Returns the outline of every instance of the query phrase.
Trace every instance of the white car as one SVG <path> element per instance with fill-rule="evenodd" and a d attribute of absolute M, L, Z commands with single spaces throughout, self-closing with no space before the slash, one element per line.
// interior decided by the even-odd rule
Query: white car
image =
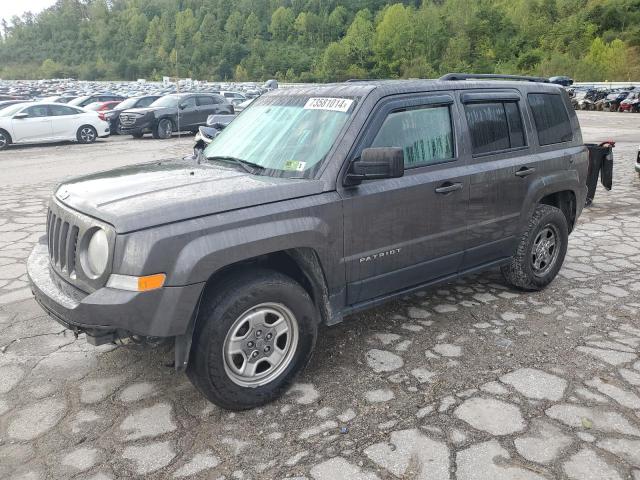
<path fill-rule="evenodd" d="M 57 103 L 45 102 L 37 103 L 23 103 L 10 106 L 0 111 L 0 151 L 12 143 L 38 143 L 60 141 L 76 141 L 80 143 L 92 143 L 99 137 L 107 137 L 110 133 L 109 123 L 100 119 L 97 112 L 89 111 L 76 107 Z"/>

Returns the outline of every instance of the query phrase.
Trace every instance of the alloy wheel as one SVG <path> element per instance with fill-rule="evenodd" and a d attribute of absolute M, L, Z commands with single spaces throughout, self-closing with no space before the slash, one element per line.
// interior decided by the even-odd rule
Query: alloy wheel
<path fill-rule="evenodd" d="M 532 246 L 531 259 L 531 264 L 534 275 L 541 277 L 547 274 L 554 266 L 560 250 L 560 236 L 555 226 L 550 223 L 540 230 L 536 236 Z"/>
<path fill-rule="evenodd" d="M 290 365 L 295 353 L 299 336 L 297 320 L 290 310 L 282 304 L 272 303 L 263 303 L 252 308 L 241 315 L 232 325 L 225 339 L 223 349 L 224 367 L 228 376 L 235 384 L 245 387 L 257 387 L 268 384 L 275 379 Z"/>
<path fill-rule="evenodd" d="M 95 140 L 96 136 L 95 131 L 90 127 L 83 127 L 80 133 L 80 137 L 84 143 L 91 143 Z"/>

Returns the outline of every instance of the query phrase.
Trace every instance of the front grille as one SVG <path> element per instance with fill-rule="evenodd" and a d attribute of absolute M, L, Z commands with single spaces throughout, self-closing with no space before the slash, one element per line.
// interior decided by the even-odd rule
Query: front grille
<path fill-rule="evenodd" d="M 64 220 L 49 208 L 47 222 L 47 233 L 49 254 L 52 264 L 56 269 L 74 279 L 76 272 L 76 257 L 79 229 L 79 227 Z"/>
<path fill-rule="evenodd" d="M 135 125 L 136 122 L 139 117 L 138 115 L 130 114 L 121 114 L 120 117 L 120 121 L 121 125 L 126 127 Z"/>

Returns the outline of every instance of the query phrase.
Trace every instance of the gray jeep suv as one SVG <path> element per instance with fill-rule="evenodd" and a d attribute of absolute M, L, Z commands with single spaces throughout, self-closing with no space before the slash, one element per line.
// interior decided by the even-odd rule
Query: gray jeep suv
<path fill-rule="evenodd" d="M 508 284 L 524 290 L 541 290 L 554 279 L 564 260 L 569 235 L 585 203 L 588 156 L 570 100 L 561 87 L 526 77 L 496 80 L 452 74 L 433 81 L 367 81 L 277 90 L 261 97 L 239 115 L 198 157 L 137 165 L 79 178 L 60 185 L 50 201 L 46 235 L 27 261 L 34 297 L 55 320 L 97 345 L 118 340 L 154 343 L 166 338 L 175 343 L 175 362 L 209 400 L 227 409 L 245 409 L 263 404 L 280 396 L 310 359 L 320 323 L 335 324 L 349 314 L 428 286 L 491 267 L 500 267 Z"/>

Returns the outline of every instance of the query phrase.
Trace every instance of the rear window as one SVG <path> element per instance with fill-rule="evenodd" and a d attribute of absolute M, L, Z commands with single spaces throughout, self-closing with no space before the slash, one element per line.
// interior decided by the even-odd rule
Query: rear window
<path fill-rule="evenodd" d="M 522 147 L 526 145 L 520 111 L 516 101 L 506 102 L 471 103 L 465 105 L 465 112 L 472 142 L 472 151 L 474 155 L 480 155 Z"/>
<path fill-rule="evenodd" d="M 537 131 L 539 143 L 541 146 L 566 142 L 573 140 L 573 133 L 568 114 L 561 95 L 555 94 L 528 94 L 528 100 L 533 116 Z"/>

